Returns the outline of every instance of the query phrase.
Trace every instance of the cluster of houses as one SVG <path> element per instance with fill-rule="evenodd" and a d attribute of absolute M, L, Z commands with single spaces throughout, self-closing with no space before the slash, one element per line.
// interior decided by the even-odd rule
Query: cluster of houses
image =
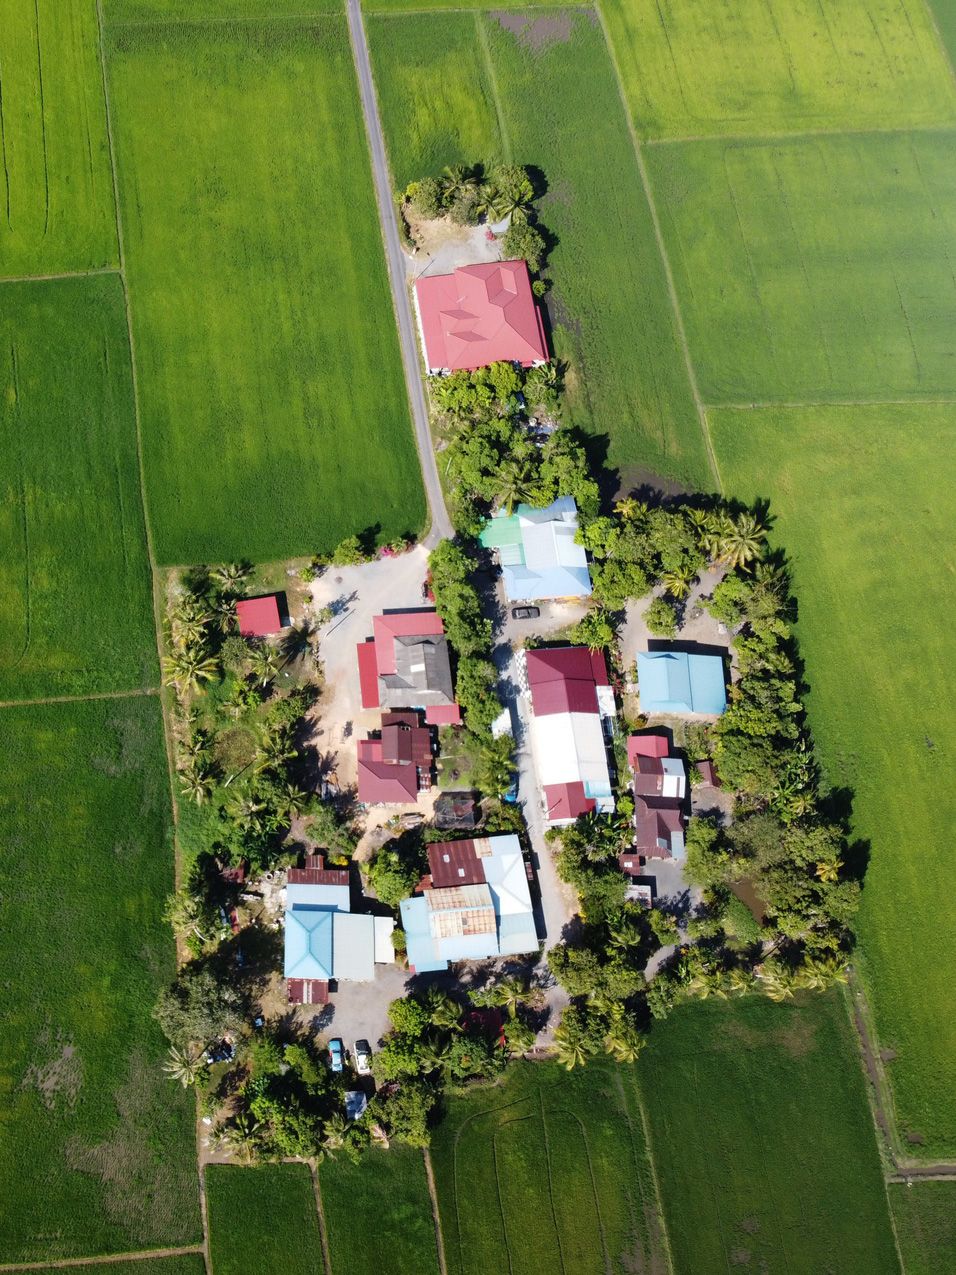
<path fill-rule="evenodd" d="M 438 727 L 461 725 L 448 643 L 441 619 L 433 606 L 384 611 L 372 620 L 373 633 L 356 647 L 361 707 L 381 713 L 377 725 L 357 745 L 357 797 L 365 806 L 414 806 L 435 782 Z M 612 763 L 617 710 L 604 655 L 581 646 L 557 645 L 521 649 L 516 658 L 543 823 L 562 827 L 589 813 L 613 814 L 616 786 Z M 516 835 L 499 835 L 435 843 L 428 848 L 429 871 L 400 909 L 409 966 L 416 973 L 444 970 L 452 963 L 538 950 L 530 889 L 531 871 Z M 465 266 L 446 275 L 420 278 L 414 288 L 424 361 L 430 373 L 471 370 L 502 360 L 530 368 L 549 359 L 543 325 L 523 260 Z M 392 918 L 351 911 L 350 874 L 311 856 L 303 868 L 290 870 L 286 889 L 285 974 L 290 1002 L 304 1005 L 324 1002 L 332 982 L 372 980 L 376 965 L 394 961 Z M 541 509 L 522 504 L 489 518 L 479 542 L 495 555 L 508 604 L 587 599 L 592 591 L 586 552 L 577 542 L 578 520 L 574 499 L 564 497 Z M 651 899 L 642 875 L 653 860 L 682 860 L 689 787 L 684 759 L 673 750 L 669 731 L 659 728 L 633 734 L 626 746 L 635 807 L 633 845 L 618 861 L 633 882 L 634 897 Z M 716 716 L 726 708 L 725 669 L 722 655 L 657 643 L 636 657 L 641 711 L 648 716 Z M 240 601 L 237 609 L 241 634 L 260 638 L 287 625 L 282 594 Z M 435 804 L 436 826 L 474 827 L 474 806 L 467 794 L 441 794 L 448 808 Z M 704 781 L 717 783 L 711 768 Z"/>

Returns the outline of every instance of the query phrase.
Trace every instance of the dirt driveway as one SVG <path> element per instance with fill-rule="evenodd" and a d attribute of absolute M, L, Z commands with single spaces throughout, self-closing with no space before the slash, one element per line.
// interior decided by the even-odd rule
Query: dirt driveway
<path fill-rule="evenodd" d="M 320 631 L 320 656 L 323 665 L 325 688 L 313 715 L 315 726 L 313 741 L 326 765 L 326 771 L 340 789 L 356 783 L 356 742 L 381 723 L 379 710 L 363 710 L 361 703 L 356 646 L 372 634 L 372 617 L 387 609 L 423 606 L 422 588 L 427 570 L 427 553 L 423 547 L 417 546 L 403 554 L 352 567 L 331 567 L 310 586 L 316 614 L 329 605 L 335 615 Z"/>

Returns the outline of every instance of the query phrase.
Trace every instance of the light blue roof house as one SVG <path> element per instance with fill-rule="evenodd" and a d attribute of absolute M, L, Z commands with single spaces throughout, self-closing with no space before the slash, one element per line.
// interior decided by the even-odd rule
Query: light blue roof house
<path fill-rule="evenodd" d="M 585 550 L 574 541 L 579 526 L 576 505 L 572 497 L 563 497 L 540 510 L 521 503 L 510 516 L 502 510 L 490 519 L 479 536 L 482 545 L 497 552 L 502 571 L 505 593 L 508 601 L 532 601 L 557 598 L 590 596 L 592 589 Z"/>
<path fill-rule="evenodd" d="M 641 712 L 646 713 L 720 715 L 726 708 L 724 661 L 719 655 L 690 654 L 679 651 L 658 650 L 638 653 L 637 670 Z"/>
<path fill-rule="evenodd" d="M 351 913 L 347 871 L 307 868 L 289 870 L 286 892 L 284 959 L 284 975 L 290 982 L 290 993 L 301 1004 L 302 985 L 313 981 L 325 984 L 333 980 L 372 981 L 375 963 L 392 961 L 394 957 L 391 941 L 392 921 L 367 915 Z"/>
<path fill-rule="evenodd" d="M 434 844 L 428 848 L 433 880 L 444 883 L 458 881 L 462 884 L 440 884 L 400 903 L 409 965 L 416 974 L 444 970 L 454 962 L 538 951 L 538 941 L 524 861 L 518 838 L 512 834 L 459 842 Z"/>

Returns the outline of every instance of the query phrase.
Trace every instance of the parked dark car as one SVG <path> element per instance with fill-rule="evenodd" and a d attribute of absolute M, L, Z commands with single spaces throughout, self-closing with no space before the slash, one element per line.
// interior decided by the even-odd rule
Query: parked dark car
<path fill-rule="evenodd" d="M 512 608 L 511 612 L 512 618 L 516 620 L 535 619 L 540 616 L 540 609 L 535 606 L 517 606 Z"/>

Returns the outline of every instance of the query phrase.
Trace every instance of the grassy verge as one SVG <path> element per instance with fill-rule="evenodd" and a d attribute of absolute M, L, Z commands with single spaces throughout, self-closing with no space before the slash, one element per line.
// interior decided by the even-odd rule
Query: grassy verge
<path fill-rule="evenodd" d="M 25 3 L 20 0 L 0 0 L 0 63 L 3 69 L 2 162 L 3 178 L 0 188 L 0 277 L 84 270 L 117 264 L 115 217 L 100 63 L 95 0 Z"/>
<path fill-rule="evenodd" d="M 854 1038 L 838 994 L 781 1006 L 761 998 L 686 1006 L 656 1028 L 638 1067 L 651 1129 L 651 1140 L 677 1273 L 727 1270 L 816 1272 L 832 1269 L 834 1253 L 840 1255 L 838 1270 L 896 1274 L 898 1268 L 880 1166 Z"/>
<path fill-rule="evenodd" d="M 455 162 L 489 162 L 502 156 L 539 170 L 548 187 L 540 203 L 541 220 L 555 238 L 544 273 L 553 283 L 547 302 L 555 354 L 570 361 L 568 400 L 570 420 L 601 439 L 609 435 L 608 464 L 634 480 L 652 471 L 696 485 L 710 485 L 704 441 L 688 383 L 657 244 L 615 78 L 601 30 L 588 16 L 570 10 L 540 15 L 427 15 L 370 17 L 368 28 L 394 177 L 397 185 Z"/>
<path fill-rule="evenodd" d="M 138 688 L 158 680 L 123 297 L 119 277 L 105 277 L 0 285 L 0 449 L 6 461 L 0 488 L 0 700 Z"/>
<path fill-rule="evenodd" d="M 439 1275 L 434 1223 L 421 1152 L 399 1145 L 386 1151 L 372 1149 L 355 1165 L 341 1158 L 321 1165 L 320 1180 L 333 1275 L 344 1275 L 356 1271 L 387 1271 L 389 1275 Z M 363 1225 L 356 1226 L 356 1219 L 363 1219 Z"/>
<path fill-rule="evenodd" d="M 861 964 L 893 1090 L 902 1133 L 914 1155 L 956 1157 L 956 1000 L 949 972 L 956 957 L 953 916 L 954 870 L 947 832 L 956 822 L 956 805 L 948 778 L 956 741 L 948 691 L 954 656 L 953 630 L 946 619 L 956 604 L 949 566 L 956 553 L 950 508 L 956 477 L 953 442 L 956 422 L 952 405 L 715 412 L 712 421 L 720 464 L 729 487 L 743 497 L 766 496 L 772 498 L 779 538 L 793 556 L 796 592 L 801 604 L 799 635 L 811 686 L 809 705 L 813 729 L 830 784 L 853 792 L 853 829 L 868 862 L 859 921 Z"/>
<path fill-rule="evenodd" d="M 186 24 L 111 29 L 109 58 L 150 507 L 157 557 L 161 564 L 239 558 L 267 561 L 330 548 L 348 534 L 373 528 L 385 539 L 422 529 L 425 511 L 345 20 L 328 17 L 303 22 Z"/>
<path fill-rule="evenodd" d="M 256 1168 L 210 1165 L 206 1170 L 211 1256 L 215 1275 L 248 1275 L 253 1268 L 260 1275 L 323 1275 L 324 1271 L 315 1198 L 310 1171 L 304 1164 L 276 1164 Z"/>
<path fill-rule="evenodd" d="M 510 1069 L 502 1085 L 474 1088 L 451 1100 L 432 1149 L 449 1275 L 462 1275 L 504 1269 L 520 1272 L 567 1270 L 583 1275 L 593 1272 L 665 1269 L 654 1195 L 638 1109 L 634 1070 L 595 1062 L 584 1072 L 567 1073 L 555 1064 L 518 1064 Z"/>
<path fill-rule="evenodd" d="M 4 1132 L 0 1144 L 0 1260 L 14 1262 L 196 1243 L 199 1231 L 191 1099 L 169 1082 L 160 1069 L 162 1041 L 150 1014 L 158 986 L 173 974 L 173 944 L 160 914 L 163 898 L 172 887 L 168 786 L 158 707 L 153 698 L 5 709 L 0 715 L 4 746 L 0 770 L 0 886 L 7 918 L 0 932 L 0 957 L 5 974 L 4 1030 L 0 1037 L 0 1089 L 4 1095 Z"/>

